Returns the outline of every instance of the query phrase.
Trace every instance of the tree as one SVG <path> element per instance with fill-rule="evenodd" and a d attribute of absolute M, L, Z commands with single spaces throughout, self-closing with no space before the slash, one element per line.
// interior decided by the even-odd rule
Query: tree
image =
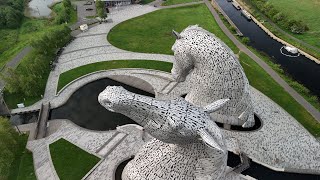
<path fill-rule="evenodd" d="M 241 42 L 247 45 L 250 43 L 250 39 L 247 37 L 242 37 L 241 41 L 243 41 Z"/>
<path fill-rule="evenodd" d="M 96 2 L 96 6 L 97 14 L 99 17 L 103 19 L 107 17 L 107 14 L 105 8 L 106 10 L 105 3 L 100 0 L 97 0 Z"/>
<path fill-rule="evenodd" d="M 7 179 L 8 176 L 10 171 L 11 165 L 17 153 L 18 141 L 17 141 L 19 136 L 18 133 L 14 130 L 10 124 L 8 119 L 3 117 L 0 117 L 0 179 Z"/>
<path fill-rule="evenodd" d="M 62 1 L 64 8 L 69 9 L 73 8 L 72 7 L 71 1 L 69 0 L 64 0 Z"/>
<path fill-rule="evenodd" d="M 8 68 L 6 74 L 1 74 L 1 79 L 3 79 L 5 81 L 6 85 L 6 89 L 11 93 L 18 93 L 22 91 L 21 86 L 21 84 L 23 84 L 22 80 L 21 82 L 21 77 L 18 72 L 13 70 L 12 68 Z"/>
<path fill-rule="evenodd" d="M 17 10 L 16 10 L 9 6 L 8 5 L 5 9 L 5 14 L 6 26 L 9 28 L 14 28 L 19 27 L 22 16 L 21 12 L 20 12 Z"/>

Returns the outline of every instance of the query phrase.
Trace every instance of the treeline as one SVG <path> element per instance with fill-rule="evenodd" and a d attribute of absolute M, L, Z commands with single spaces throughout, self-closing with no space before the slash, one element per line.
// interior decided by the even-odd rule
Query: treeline
<path fill-rule="evenodd" d="M 24 0 L 0 0 L 0 28 L 16 28 L 20 26 L 20 23 L 23 17 L 24 17 L 23 13 L 24 9 Z"/>
<path fill-rule="evenodd" d="M 265 0 L 250 0 L 253 4 L 263 12 L 268 18 L 272 19 L 275 23 L 279 24 L 288 30 L 293 33 L 300 34 L 301 34 L 309 30 L 308 26 L 304 22 L 300 20 L 296 20 L 289 17 L 285 14 L 276 9 L 271 3 Z"/>
<path fill-rule="evenodd" d="M 70 0 L 63 0 L 62 3 L 62 8 L 57 15 L 54 20 L 55 25 L 56 24 L 60 24 L 67 23 L 71 21 L 71 17 L 70 15 L 73 7 Z"/>
<path fill-rule="evenodd" d="M 2 78 L 6 83 L 6 91 L 12 94 L 22 94 L 26 97 L 33 97 L 38 96 L 42 94 L 46 84 L 47 78 L 50 72 L 50 63 L 54 60 L 57 51 L 71 40 L 70 28 L 66 26 L 60 26 L 56 28 L 51 30 L 50 30 L 45 34 L 40 37 L 36 38 L 31 42 L 31 46 L 33 47 L 33 51 L 24 59 L 24 63 L 19 65 L 15 70 L 9 68 L 6 75 L 2 74 Z"/>

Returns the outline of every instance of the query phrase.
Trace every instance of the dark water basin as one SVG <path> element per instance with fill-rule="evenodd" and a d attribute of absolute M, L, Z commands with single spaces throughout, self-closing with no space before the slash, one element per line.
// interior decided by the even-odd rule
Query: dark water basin
<path fill-rule="evenodd" d="M 73 94 L 71 96 L 66 103 L 62 106 L 52 110 L 51 111 L 49 119 L 67 119 L 84 128 L 92 130 L 102 130 L 100 131 L 116 129 L 117 126 L 128 124 L 136 124 L 133 120 L 121 114 L 112 112 L 107 110 L 99 104 L 98 99 L 97 99 L 100 92 L 102 92 L 108 85 L 122 86 L 126 89 L 132 92 L 143 95 L 154 97 L 154 95 L 147 92 L 141 90 L 107 78 L 99 80 L 90 83 L 84 86 L 79 89 Z"/>
<path fill-rule="evenodd" d="M 250 176 L 260 180 L 320 180 L 320 176 L 316 175 L 304 174 L 291 173 L 285 172 L 280 172 L 274 171 L 261 165 L 251 161 L 250 168 L 241 173 Z M 240 156 L 235 154 L 231 152 L 228 152 L 228 158 L 227 165 L 231 167 L 236 167 L 237 165 L 241 163 Z M 116 180 L 122 180 L 121 176 L 124 168 L 127 164 L 127 163 L 133 159 L 134 158 L 130 158 L 119 165 L 116 170 L 115 177 Z"/>

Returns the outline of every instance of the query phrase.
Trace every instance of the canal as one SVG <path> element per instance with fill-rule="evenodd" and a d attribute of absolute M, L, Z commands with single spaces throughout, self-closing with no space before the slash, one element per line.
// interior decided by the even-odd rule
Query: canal
<path fill-rule="evenodd" d="M 274 62 L 281 65 L 285 72 L 295 80 L 299 82 L 309 89 L 316 96 L 320 97 L 320 85 L 319 81 L 320 77 L 320 65 L 302 55 L 298 57 L 288 57 L 281 54 L 280 50 L 283 45 L 269 36 L 257 25 L 252 21 L 248 21 L 245 17 L 241 15 L 241 11 L 237 10 L 232 4 L 231 2 L 227 2 L 227 0 L 215 0 L 218 4 L 243 34 L 246 38 L 247 36 L 250 40 L 249 45 L 271 57 Z"/>

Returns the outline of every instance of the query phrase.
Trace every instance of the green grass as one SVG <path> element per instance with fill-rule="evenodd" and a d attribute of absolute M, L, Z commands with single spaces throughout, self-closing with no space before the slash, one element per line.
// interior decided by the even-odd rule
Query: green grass
<path fill-rule="evenodd" d="M 293 19 L 301 20 L 307 24 L 310 29 L 310 30 L 305 33 L 301 35 L 291 34 L 293 35 L 297 38 L 298 38 L 306 42 L 319 48 L 320 48 L 320 23 L 319 19 L 320 15 L 320 1 L 318 0 L 269 0 L 270 3 L 277 9 L 281 11 L 287 15 L 289 17 Z"/>
<path fill-rule="evenodd" d="M 294 0 L 284 0 L 278 1 L 272 0 L 271 2 L 274 6 L 277 9 L 284 13 L 289 17 L 294 19 L 301 20 L 307 24 L 310 30 L 302 34 L 294 34 L 284 28 L 283 25 L 278 23 L 277 25 L 288 34 L 293 36 L 301 40 L 310 45 L 320 48 L 320 22 L 316 18 L 320 13 L 319 11 L 310 11 L 320 8 L 320 3 L 313 0 L 304 0 L 300 1 Z M 253 14 L 260 22 L 264 22 L 263 25 L 267 28 L 274 34 L 278 37 L 302 50 L 320 60 L 320 52 L 316 50 L 304 45 L 285 34 L 281 32 L 271 25 L 263 15 L 263 13 L 254 6 L 252 2 L 254 0 L 241 0 L 249 9 L 251 14 Z M 305 11 L 300 11 L 302 9 Z"/>
<path fill-rule="evenodd" d="M 85 176 L 99 161 L 100 159 L 94 155 L 90 154 L 64 139 L 61 139 L 49 145 L 49 147 L 53 163 L 56 171 L 58 175 L 61 180 L 78 180 Z"/>
<path fill-rule="evenodd" d="M 36 180 L 35 171 L 34 173 L 33 158 L 32 153 L 25 148 L 27 142 L 28 136 L 29 135 L 21 135 L 19 138 L 19 147 L 17 150 L 18 152 L 16 157 L 13 163 L 10 171 L 9 180 Z"/>
<path fill-rule="evenodd" d="M 115 69 L 122 68 L 137 68 L 152 69 L 170 72 L 170 71 L 172 67 L 172 63 L 158 61 L 146 60 L 116 60 L 114 61 L 108 61 L 95 63 L 82 66 L 79 67 L 68 71 L 61 74 L 59 78 L 58 87 L 58 91 L 60 90 L 66 85 L 72 81 L 84 75 L 101 70 Z"/>
<path fill-rule="evenodd" d="M 193 2 L 202 1 L 200 0 L 168 0 L 164 1 L 162 5 L 165 6 L 173 5 L 177 4 L 181 4 Z"/>
<path fill-rule="evenodd" d="M 173 54 L 170 47 L 174 44 L 175 40 L 171 33 L 173 29 L 179 32 L 190 25 L 198 24 L 205 29 L 213 33 L 223 41 L 237 54 L 239 50 L 227 36 L 223 32 L 218 25 L 207 8 L 204 4 L 200 4 L 196 5 L 182 7 L 159 10 L 136 18 L 134 18 L 119 24 L 112 29 L 108 35 L 108 41 L 115 46 L 126 50 L 138 52 L 150 53 Z"/>
<path fill-rule="evenodd" d="M 267 96 L 279 105 L 295 118 L 312 134 L 316 137 L 320 137 L 320 124 L 297 102 L 275 81 L 256 63 L 250 57 L 245 54 L 241 52 L 240 55 L 240 62 L 249 80 L 251 86 L 255 87 L 257 89 Z"/>

